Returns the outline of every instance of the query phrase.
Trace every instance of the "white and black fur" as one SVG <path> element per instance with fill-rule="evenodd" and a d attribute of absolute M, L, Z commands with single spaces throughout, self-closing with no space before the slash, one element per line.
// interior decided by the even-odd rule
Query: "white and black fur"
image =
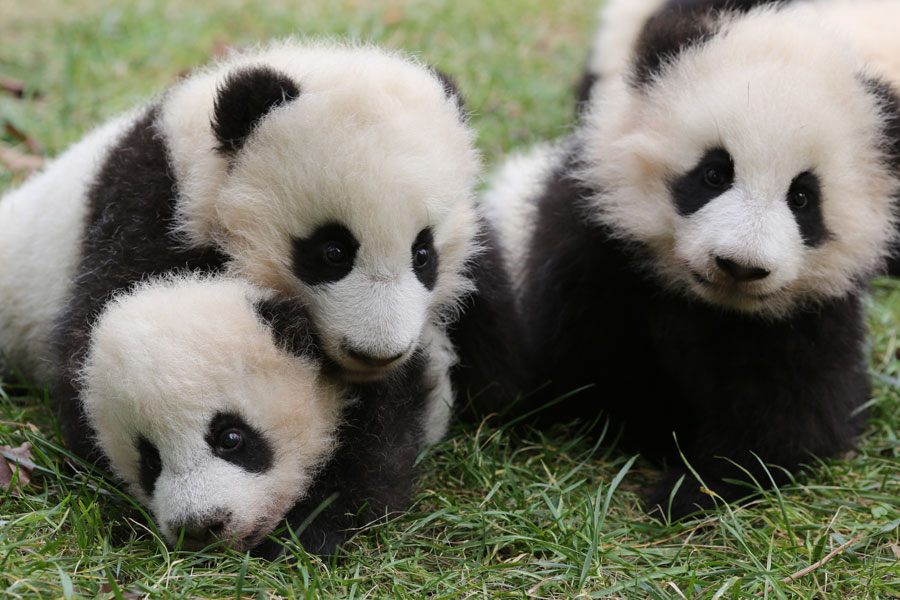
<path fill-rule="evenodd" d="M 454 356 L 453 378 L 436 387 L 431 402 L 434 423 L 443 423 L 457 394 L 477 393 L 499 381 L 491 390 L 500 398 L 513 388 L 515 363 L 502 345 L 516 326 L 508 284 L 492 234 L 476 210 L 472 190 L 481 165 L 457 93 L 446 77 L 402 55 L 370 47 L 288 41 L 230 57 L 185 79 L 162 97 L 98 129 L 50 165 L 46 171 L 0 200 L 0 234 L 0 256 L 6 256 L 1 285 L 0 347 L 37 379 L 55 379 L 54 393 L 66 438 L 82 456 L 92 449 L 83 447 L 75 376 L 82 362 L 90 327 L 107 300 L 143 278 L 175 270 L 228 271 L 287 297 L 298 296 L 306 300 L 330 369 L 340 378 L 352 382 L 383 378 L 427 345 Z M 444 430 L 428 431 L 428 439 L 439 439 Z"/>
<path fill-rule="evenodd" d="M 85 360 L 79 374 L 79 397 L 103 462 L 149 510 L 166 542 L 190 549 L 201 548 L 219 539 L 238 550 L 274 559 L 296 534 L 308 553 L 331 554 L 362 524 L 397 514 L 408 506 L 416 479 L 415 461 L 426 446 L 428 397 L 436 383 L 423 359 L 429 348 L 418 351 L 409 364 L 379 382 L 346 385 L 325 375 L 304 305 L 295 299 L 280 298 L 236 278 L 176 276 L 145 282 L 109 301 L 91 329 Z"/>
<path fill-rule="evenodd" d="M 345 404 L 344 389 L 323 377 L 304 318 L 295 319 L 291 329 L 275 332 L 264 317 L 271 296 L 237 279 L 181 277 L 143 283 L 109 301 L 91 329 L 85 359 L 79 374 L 79 398 L 104 463 L 148 509 L 166 542 L 174 545 L 181 535 L 185 549 L 198 549 L 220 538 L 241 552 L 254 548 L 280 524 L 294 505 L 308 496 L 319 469 L 333 454 L 340 416 Z"/>
<path fill-rule="evenodd" d="M 610 0 L 603 3 L 598 14 L 598 26 L 593 39 L 588 60 L 582 77 L 576 89 L 577 106 L 582 107 L 588 101 L 591 90 L 597 81 L 622 74 L 637 50 L 638 38 L 648 22 L 659 16 L 666 27 L 677 27 L 677 22 L 683 19 L 692 21 L 699 13 L 713 13 L 721 11 L 744 12 L 764 4 L 785 4 L 794 0 Z"/>
<path fill-rule="evenodd" d="M 599 83 L 561 157 L 547 159 L 550 172 L 536 201 L 534 232 L 524 260 L 521 294 L 533 370 L 553 383 L 539 401 L 545 401 L 590 383 L 594 387 L 571 398 L 554 416 L 606 414 L 624 428 L 624 443 L 670 462 L 665 476 L 650 501 L 677 517 L 713 503 L 680 460 L 678 448 L 710 489 L 729 501 L 746 495 L 750 489 L 724 480 L 748 480 L 742 466 L 762 486 L 787 481 L 787 473 L 819 456 L 833 456 L 852 446 L 868 395 L 861 298 L 868 278 L 881 271 L 897 238 L 897 195 L 900 190 L 900 104 L 896 91 L 855 43 L 853 23 L 871 23 L 868 35 L 897 44 L 898 10 L 890 3 L 819 2 L 704 15 L 695 21 L 665 22 L 666 13 L 643 36 L 626 71 Z M 516 201 L 516 196 L 497 191 L 486 198 Z M 775 466 L 765 473 L 760 462 Z"/>

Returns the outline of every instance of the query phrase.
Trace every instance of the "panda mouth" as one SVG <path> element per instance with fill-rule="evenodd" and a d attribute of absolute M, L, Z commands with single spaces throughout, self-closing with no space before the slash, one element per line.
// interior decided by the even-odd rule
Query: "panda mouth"
<path fill-rule="evenodd" d="M 689 272 L 695 282 L 699 283 L 702 288 L 718 295 L 733 298 L 753 299 L 760 301 L 766 301 L 774 295 L 773 293 L 755 293 L 749 292 L 739 283 L 734 283 L 727 285 L 714 281 L 705 277 L 698 272 L 693 270 Z"/>

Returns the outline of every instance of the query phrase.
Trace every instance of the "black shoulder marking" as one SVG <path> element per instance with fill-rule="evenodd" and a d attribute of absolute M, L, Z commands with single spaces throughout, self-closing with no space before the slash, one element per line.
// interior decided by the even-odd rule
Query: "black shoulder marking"
<path fill-rule="evenodd" d="M 162 471 L 162 460 L 158 448 L 144 436 L 140 435 L 137 439 L 136 446 L 139 456 L 139 480 L 140 484 L 147 496 L 152 496 L 155 488 L 155 483 Z"/>
<path fill-rule="evenodd" d="M 290 510 L 286 518 L 288 527 L 297 528 L 312 515 L 317 514 L 297 535 L 305 550 L 316 555 L 330 555 L 362 525 L 394 516 L 407 508 L 414 490 L 417 473 L 415 464 L 421 449 L 422 421 L 425 402 L 434 384 L 425 377 L 425 357 L 419 352 L 384 381 L 350 386 L 349 395 L 358 399 L 345 409 L 342 422 L 337 432 L 338 446 L 330 459 L 318 475 L 308 494 Z M 273 557 L 280 553 L 283 543 L 270 538 L 253 551 L 257 555 Z M 291 540 L 291 533 L 284 533 L 280 539 Z"/>
<path fill-rule="evenodd" d="M 518 394 L 527 390 L 529 375 L 523 357 L 524 324 L 518 309 L 498 236 L 488 222 L 482 221 L 476 243 L 482 249 L 468 269 L 476 287 L 475 291 L 464 299 L 464 305 L 458 320 L 450 325 L 449 334 L 458 355 L 458 362 L 451 371 L 460 417 L 467 421 L 476 421 L 491 413 L 506 414 L 512 412 Z"/>
<path fill-rule="evenodd" d="M 689 48 L 702 44 L 716 33 L 715 19 L 706 11 L 695 10 L 691 11 L 672 10 L 658 13 L 648 20 L 635 46 L 635 52 L 629 75 L 630 82 L 637 90 L 649 87 L 655 77 L 659 75 L 665 66 Z"/>
<path fill-rule="evenodd" d="M 309 358 L 318 358 L 318 351 L 314 336 L 311 330 L 309 314 L 306 305 L 298 298 L 280 298 L 276 297 L 258 301 L 254 305 L 254 309 L 258 315 L 270 328 L 276 345 L 294 355 Z"/>
<path fill-rule="evenodd" d="M 721 148 L 713 148 L 708 150 L 692 169 L 668 184 L 676 209 L 681 216 L 689 216 L 702 208 L 709 202 L 731 188 L 734 180 L 734 167 L 733 160 L 728 152 Z"/>
<path fill-rule="evenodd" d="M 305 238 L 293 238 L 293 270 L 299 279 L 308 285 L 317 285 L 331 283 L 341 280 L 351 272 L 360 243 L 347 227 L 338 223 L 328 223 L 317 228 L 312 234 Z"/>
<path fill-rule="evenodd" d="M 225 256 L 213 247 L 189 247 L 173 232 L 178 184 L 171 170 L 167 147 L 156 126 L 160 106 L 154 105 L 133 123 L 109 149 L 102 165 L 87 192 L 87 213 L 80 251 L 81 256 L 66 305 L 54 324 L 52 338 L 58 381 L 53 382 L 54 398 L 66 442 L 80 456 L 96 455 L 92 437 L 84 435 L 87 425 L 78 397 L 78 373 L 89 343 L 91 327 L 107 302 L 116 292 L 125 290 L 144 278 L 177 270 L 215 271 L 224 265 Z"/>
<path fill-rule="evenodd" d="M 300 95 L 300 86 L 287 76 L 265 65 L 260 65 L 243 68 L 230 73 L 218 90 L 214 108 L 214 114 L 211 125 L 219 144 L 216 150 L 225 155 L 234 155 L 241 149 L 247 138 L 262 118 L 275 107 L 295 99 Z"/>
<path fill-rule="evenodd" d="M 215 456 L 223 460 L 236 465 L 251 473 L 264 473 L 271 468 L 274 457 L 274 451 L 263 433 L 251 425 L 236 412 L 218 412 L 211 419 L 205 436 L 205 440 Z"/>
<path fill-rule="evenodd" d="M 886 166 L 896 173 L 900 173 L 900 95 L 894 87 L 880 79 L 870 78 L 863 81 L 868 90 L 879 100 L 884 119 L 883 136 L 883 153 Z M 900 241 L 896 241 L 887 261 L 887 274 L 893 277 L 900 277 Z M 895 197 L 893 211 L 900 228 L 900 197 Z"/>
<path fill-rule="evenodd" d="M 449 98 L 453 98 L 457 104 L 460 118 L 464 122 L 468 121 L 468 112 L 465 105 L 465 101 L 454 79 L 448 74 L 435 67 L 429 68 L 442 85 L 445 95 Z"/>

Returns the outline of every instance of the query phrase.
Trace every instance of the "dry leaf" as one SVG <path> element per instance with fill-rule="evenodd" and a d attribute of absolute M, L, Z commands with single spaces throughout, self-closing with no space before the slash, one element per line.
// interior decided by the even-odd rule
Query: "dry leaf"
<path fill-rule="evenodd" d="M 2 163 L 11 171 L 33 171 L 39 169 L 44 165 L 45 159 L 41 156 L 23 153 L 6 146 L 0 146 L 0 163 Z"/>
<path fill-rule="evenodd" d="M 8 490 L 12 482 L 14 475 L 18 469 L 18 478 L 17 483 L 13 491 L 14 494 L 19 495 L 23 486 L 27 485 L 30 481 L 30 476 L 33 469 L 31 446 L 31 442 L 26 442 L 20 446 L 16 448 L 6 446 L 0 446 L 0 489 Z"/>
<path fill-rule="evenodd" d="M 42 152 L 39 142 L 34 138 L 29 136 L 15 126 L 11 123 L 7 121 L 4 126 L 7 133 L 14 138 L 22 143 L 34 154 L 41 154 Z"/>
<path fill-rule="evenodd" d="M 900 559 L 900 545 L 899 545 L 895 543 L 889 543 L 888 545 L 891 549 L 895 556 L 899 559 Z"/>
<path fill-rule="evenodd" d="M 135 600 L 141 598 L 142 594 L 130 592 L 121 592 L 122 597 L 128 600 Z M 113 591 L 112 586 L 108 583 L 104 583 L 100 585 L 99 593 L 104 594 L 110 593 Z"/>
<path fill-rule="evenodd" d="M 0 76 L 0 90 L 5 92 L 18 98 L 24 97 L 25 85 L 23 81 L 10 77 L 4 76 Z"/>

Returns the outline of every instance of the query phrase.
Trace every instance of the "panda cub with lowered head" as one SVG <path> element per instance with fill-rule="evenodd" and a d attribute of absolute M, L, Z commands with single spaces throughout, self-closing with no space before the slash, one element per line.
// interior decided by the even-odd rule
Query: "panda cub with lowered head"
<path fill-rule="evenodd" d="M 527 346 L 540 380 L 553 380 L 541 402 L 588 384 L 596 385 L 568 399 L 557 414 L 594 416 L 601 411 L 623 427 L 624 443 L 667 462 L 667 470 L 650 501 L 676 518 L 714 503 L 703 487 L 730 501 L 753 490 L 732 480 L 782 484 L 802 464 L 848 450 L 858 432 L 869 391 L 864 346 L 866 332 L 861 303 L 867 280 L 882 270 L 897 238 L 900 149 L 900 102 L 891 79 L 858 32 L 885 43 L 882 53 L 900 57 L 900 7 L 888 2 L 824 2 L 754 8 L 747 12 L 706 12 L 686 20 L 683 13 L 663 12 L 643 31 L 627 70 L 597 84 L 571 139 L 545 156 L 542 177 L 503 178 L 531 183 L 491 191 L 485 201 L 502 204 L 493 212 L 527 222 L 529 237 L 518 280 L 522 311 L 529 319 Z M 679 450 L 701 480 L 697 481 L 679 456 Z M 539 155 L 519 164 L 539 164 Z"/>
<path fill-rule="evenodd" d="M 105 465 L 128 486 L 129 491 L 149 511 L 164 539 L 173 546 L 181 536 L 184 549 L 200 549 L 220 538 L 241 552 L 255 547 L 282 522 L 293 506 L 308 494 L 320 470 L 334 450 L 341 412 L 347 402 L 340 387 L 324 378 L 304 321 L 296 318 L 292 330 L 275 330 L 267 317 L 280 303 L 242 280 L 186 276 L 145 282 L 108 302 L 92 327 L 86 356 L 79 374 L 79 398 Z"/>
<path fill-rule="evenodd" d="M 144 278 L 176 270 L 227 271 L 263 287 L 306 302 L 328 373 L 345 383 L 381 380 L 402 367 L 424 369 L 434 384 L 422 430 L 427 442 L 442 437 L 455 396 L 483 392 L 503 397 L 516 380 L 511 354 L 497 347 L 516 326 L 510 292 L 491 233 L 478 212 L 472 190 L 481 166 L 457 91 L 445 76 L 403 55 L 369 47 L 289 40 L 231 56 L 190 76 L 157 99 L 102 126 L 0 202 L 0 259 L 5 267 L 0 283 L 0 348 L 39 379 L 51 379 L 66 441 L 82 456 L 93 452 L 83 432 L 77 378 L 94 320 L 111 297 Z"/>
<path fill-rule="evenodd" d="M 104 463 L 148 509 L 166 542 L 195 550 L 220 541 L 237 550 L 274 559 L 295 535 L 308 553 L 332 554 L 358 527 L 405 509 L 414 490 L 415 462 L 425 445 L 415 419 L 424 415 L 429 383 L 416 368 L 391 374 L 385 381 L 344 385 L 322 372 L 322 355 L 313 342 L 304 305 L 293 299 L 283 299 L 235 278 L 180 275 L 144 282 L 108 301 L 92 329 L 80 376 L 79 398 Z M 390 457 L 373 465 L 372 454 Z"/>

